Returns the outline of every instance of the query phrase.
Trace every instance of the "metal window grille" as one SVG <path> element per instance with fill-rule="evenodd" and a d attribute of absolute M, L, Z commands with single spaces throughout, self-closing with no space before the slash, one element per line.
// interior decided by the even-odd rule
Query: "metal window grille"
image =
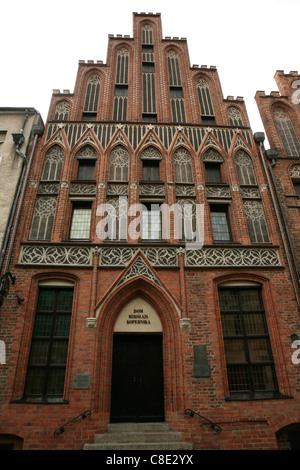
<path fill-rule="evenodd" d="M 278 389 L 274 364 L 269 338 L 268 329 L 263 306 L 260 289 L 254 288 L 219 288 L 219 298 L 228 377 L 230 394 L 239 393 L 262 392 L 269 391 L 273 392 Z"/>
<path fill-rule="evenodd" d="M 25 397 L 39 398 L 62 397 L 64 389 L 64 383 L 67 357 L 73 298 L 73 288 L 40 288 L 38 299 L 37 308 L 32 338 L 30 355 L 24 394 Z"/>

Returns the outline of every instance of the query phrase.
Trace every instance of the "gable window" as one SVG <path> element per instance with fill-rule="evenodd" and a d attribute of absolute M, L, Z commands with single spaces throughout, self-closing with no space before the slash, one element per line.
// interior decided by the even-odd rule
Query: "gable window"
<path fill-rule="evenodd" d="M 288 112 L 282 108 L 278 108 L 274 109 L 274 117 L 278 131 L 282 140 L 285 150 L 287 156 L 300 156 L 300 144 Z"/>
<path fill-rule="evenodd" d="M 60 120 L 58 121 L 68 120 L 70 110 L 70 106 L 68 102 L 64 101 L 57 103 L 57 105 L 55 111 L 54 120 Z"/>
<path fill-rule="evenodd" d="M 100 86 L 100 77 L 95 74 L 90 77 L 87 84 L 86 93 L 83 112 L 82 119 L 86 121 L 95 121 L 97 118 L 97 111 L 99 98 Z"/>
<path fill-rule="evenodd" d="M 91 212 L 92 201 L 77 201 L 73 202 L 72 219 L 71 224 L 70 235 L 70 239 L 89 240 L 90 236 Z"/>
<path fill-rule="evenodd" d="M 219 297 L 227 371 L 230 395 L 247 398 L 268 396 L 278 390 L 274 365 L 261 293 L 260 288 L 224 288 L 219 288 Z"/>
<path fill-rule="evenodd" d="M 73 288 L 48 288 L 42 287 L 39 292 L 36 314 L 33 332 L 30 355 L 24 394 L 24 398 L 35 401 L 50 401 L 61 400 L 63 395 L 68 348 L 73 298 Z"/>
<path fill-rule="evenodd" d="M 204 79 L 198 79 L 196 85 L 200 107 L 201 118 L 203 123 L 208 124 L 215 124 L 215 119 L 213 106 L 210 92 L 208 84 Z"/>
<path fill-rule="evenodd" d="M 231 236 L 230 223 L 229 225 L 228 205 L 217 205 L 211 204 L 210 209 L 213 234 L 214 241 L 220 242 L 222 241 L 226 242 L 231 241 L 232 237 Z"/>

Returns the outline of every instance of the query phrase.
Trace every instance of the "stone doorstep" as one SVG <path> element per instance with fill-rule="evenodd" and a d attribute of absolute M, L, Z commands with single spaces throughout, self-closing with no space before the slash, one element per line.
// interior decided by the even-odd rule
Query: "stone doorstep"
<path fill-rule="evenodd" d="M 170 431 L 168 425 L 165 423 L 118 423 L 108 425 L 108 433 L 96 434 L 94 439 L 94 443 L 84 445 L 83 450 L 192 450 L 193 446 L 192 443 L 182 441 L 181 433 Z"/>

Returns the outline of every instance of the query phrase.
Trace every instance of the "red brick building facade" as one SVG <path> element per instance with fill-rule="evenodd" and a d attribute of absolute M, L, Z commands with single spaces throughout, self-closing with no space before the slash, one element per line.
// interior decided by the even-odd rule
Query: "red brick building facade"
<path fill-rule="evenodd" d="M 44 132 L 36 147 L 11 258 L 10 270 L 16 279 L 0 310 L 0 333 L 6 347 L 6 361 L 1 366 L 1 393 L 0 436 L 2 445 L 14 444 L 25 449 L 81 449 L 93 441 L 96 433 L 105 433 L 110 422 L 165 422 L 195 449 L 273 449 L 294 447 L 300 420 L 299 391 L 299 365 L 294 361 L 291 336 L 299 332 L 298 286 L 294 281 L 290 252 L 283 240 L 266 172 L 250 127 L 243 98 L 223 97 L 216 67 L 190 66 L 186 39 L 162 37 L 160 14 L 135 14 L 133 18 L 133 36 L 109 36 L 107 63 L 80 60 L 74 93 L 54 91 Z M 78 419 L 66 426 L 64 433 L 54 431 L 87 410 L 86 420 Z M 17 303 L 16 293 L 24 300 Z"/>

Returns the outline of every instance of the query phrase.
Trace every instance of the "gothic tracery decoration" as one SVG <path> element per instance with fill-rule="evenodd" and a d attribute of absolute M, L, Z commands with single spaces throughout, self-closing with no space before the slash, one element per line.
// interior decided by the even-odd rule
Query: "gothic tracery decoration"
<path fill-rule="evenodd" d="M 129 157 L 128 153 L 122 146 L 118 146 L 111 151 L 110 157 L 109 180 L 114 181 L 128 181 L 129 161 Z"/>
<path fill-rule="evenodd" d="M 47 151 L 41 180 L 46 181 L 56 181 L 60 180 L 63 158 L 64 156 L 63 151 L 59 145 L 55 145 Z"/>

